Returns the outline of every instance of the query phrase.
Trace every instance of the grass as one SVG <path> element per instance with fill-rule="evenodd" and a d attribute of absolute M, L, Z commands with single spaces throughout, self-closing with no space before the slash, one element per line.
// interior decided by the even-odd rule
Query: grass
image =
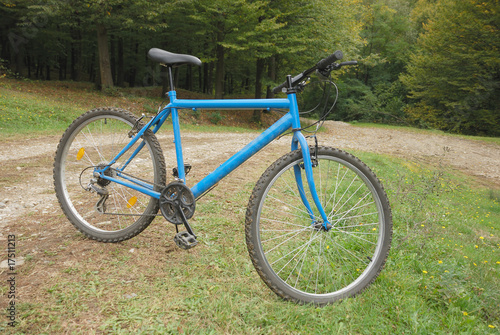
<path fill-rule="evenodd" d="M 354 153 L 369 165 L 383 182 L 392 206 L 394 229 L 392 248 L 386 266 L 375 283 L 359 296 L 322 308 L 298 305 L 282 301 L 263 284 L 252 265 L 246 249 L 243 225 L 246 205 L 255 181 L 268 163 L 257 161 L 258 168 L 236 170 L 228 179 L 197 203 L 197 213 L 192 222 L 201 244 L 187 252 L 176 248 L 172 240 L 176 229 L 162 219 L 156 219 L 150 227 L 138 237 L 118 244 L 102 244 L 82 238 L 60 213 L 41 216 L 31 215 L 27 223 L 19 222 L 15 229 L 18 236 L 18 251 L 27 261 L 17 274 L 19 295 L 16 306 L 19 323 L 15 328 L 8 327 L 2 314 L 0 330 L 18 334 L 94 333 L 115 334 L 459 334 L 497 334 L 500 327 L 500 191 L 481 186 L 471 177 L 438 165 L 432 166 L 417 162 L 363 152 Z M 66 107 L 57 112 L 55 99 L 15 92 L 5 100 L 21 103 L 29 97 L 47 123 L 45 132 L 53 132 L 63 126 Z M 0 284 L 0 295 L 5 296 L 8 290 L 4 280 Z M 13 91 L 1 86 L 2 99 Z M 62 119 L 52 124 L 50 111 Z M 45 237 L 39 239 L 31 237 L 33 231 Z M 79 113 L 78 106 L 68 113 Z"/>
<path fill-rule="evenodd" d="M 358 156 L 369 164 L 383 180 L 391 201 L 394 220 L 393 245 L 385 268 L 375 283 L 359 296 L 327 307 L 301 306 L 279 300 L 259 279 L 248 257 L 244 240 L 243 223 L 245 206 L 254 183 L 248 182 L 230 192 L 221 186 L 199 203 L 194 224 L 202 244 L 189 251 L 182 251 L 173 247 L 173 232 L 154 225 L 138 237 L 122 243 L 104 245 L 74 237 L 65 239 L 68 243 L 55 250 L 46 250 L 43 255 L 48 273 L 57 273 L 39 293 L 41 302 L 24 302 L 19 305 L 21 323 L 16 329 L 20 333 L 44 332 L 61 334 L 72 321 L 71 329 L 77 333 L 86 333 L 89 328 L 101 333 L 244 334 L 374 334 L 404 333 L 415 334 L 496 334 L 500 325 L 500 296 L 498 289 L 500 274 L 500 205 L 497 197 L 490 197 L 492 190 L 476 187 L 470 177 L 415 163 L 393 158 L 358 152 Z M 91 244 L 85 258 L 74 264 L 57 268 L 67 248 L 76 252 L 82 250 L 81 243 Z M 41 260 L 42 255 L 33 255 L 28 264 Z M 19 276 L 29 275 L 25 269 Z"/>
<path fill-rule="evenodd" d="M 42 99 L 33 101 L 33 95 L 29 93 L 10 91 L 0 88 L 0 97 L 2 100 L 0 107 L 0 128 L 3 135 L 43 133 L 49 133 L 60 130 L 69 124 L 79 115 L 84 111 L 75 107 L 68 103 L 58 104 L 54 101 Z"/>
<path fill-rule="evenodd" d="M 116 90 L 117 94 L 110 96 L 94 90 L 91 84 L 85 83 L 61 82 L 51 82 L 24 80 L 14 80 L 0 77 L 0 139 L 16 139 L 19 135 L 33 137 L 47 135 L 61 134 L 73 120 L 86 111 L 97 107 L 110 106 L 124 108 L 138 115 L 155 115 L 162 100 L 155 97 L 160 95 L 160 91 L 156 89 L 130 89 Z M 225 132 L 229 131 L 244 132 L 255 132 L 259 126 L 255 124 L 249 127 L 249 120 L 253 112 L 231 111 L 213 112 L 185 111 L 180 113 L 181 121 L 184 129 L 202 132 Z M 203 98 L 203 96 L 180 91 L 179 98 Z M 267 114 L 263 126 L 269 125 L 276 119 L 276 115 Z"/>

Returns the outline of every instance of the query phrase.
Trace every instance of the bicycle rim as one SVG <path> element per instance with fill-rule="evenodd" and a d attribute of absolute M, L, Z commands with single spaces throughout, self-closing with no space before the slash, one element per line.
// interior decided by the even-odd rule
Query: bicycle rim
<path fill-rule="evenodd" d="M 120 115 L 116 113 L 96 113 L 96 115 L 83 120 L 71 132 L 63 145 L 59 163 L 60 169 L 58 177 L 61 184 L 60 190 L 56 189 L 60 195 L 60 200 L 64 210 L 72 223 L 89 236 L 99 239 L 104 239 L 108 236 L 114 236 L 119 239 L 123 239 L 131 237 L 146 227 L 151 221 L 158 210 L 158 201 L 151 197 L 119 184 L 99 179 L 94 185 L 109 192 L 109 196 L 100 212 L 96 207 L 101 196 L 86 189 L 91 181 L 97 177 L 93 176 L 94 166 L 107 166 L 113 158 L 130 140 L 129 133 L 135 122 L 135 118 L 128 115 Z M 147 181 L 150 186 L 162 182 L 159 175 L 159 159 L 151 142 L 150 135 L 146 135 L 129 149 L 109 170 L 108 175 L 122 180 L 132 177 L 136 180 Z M 144 141 L 145 145 L 133 160 L 129 162 L 124 170 L 125 176 L 115 170 L 121 168 L 135 150 Z M 131 236 L 127 231 L 132 228 L 137 232 Z M 134 226 L 142 226 L 138 232 Z"/>

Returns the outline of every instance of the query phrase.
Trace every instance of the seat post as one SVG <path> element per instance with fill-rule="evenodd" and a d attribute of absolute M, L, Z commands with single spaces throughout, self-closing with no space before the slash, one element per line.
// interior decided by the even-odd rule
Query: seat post
<path fill-rule="evenodd" d="M 170 65 L 166 66 L 168 67 L 168 73 L 169 79 L 170 91 L 175 91 L 173 76 L 172 70 L 172 66 Z"/>

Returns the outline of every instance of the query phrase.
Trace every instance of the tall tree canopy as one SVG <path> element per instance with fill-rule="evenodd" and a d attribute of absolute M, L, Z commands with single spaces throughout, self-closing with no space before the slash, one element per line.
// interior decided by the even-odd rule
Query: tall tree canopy
<path fill-rule="evenodd" d="M 417 9 L 427 8 L 425 14 L 416 10 L 414 15 L 423 19 L 423 31 L 418 40 L 415 52 L 411 55 L 407 73 L 400 78 L 410 91 L 410 97 L 418 102 L 415 106 L 408 108 L 408 114 L 413 118 L 429 124 L 434 127 L 456 132 L 500 135 L 500 34 L 498 25 L 500 21 L 500 2 L 496 0 L 437 0 L 430 11 L 427 6 L 431 1 L 421 0 Z"/>
<path fill-rule="evenodd" d="M 155 46 L 172 52 L 197 55 L 204 63 L 201 67 L 184 66 L 175 69 L 175 83 L 177 87 L 218 97 L 237 96 L 272 97 L 271 88 L 283 81 L 287 74 L 295 74 L 336 50 L 342 50 L 346 60 L 359 60 L 361 65 L 334 72 L 341 95 L 333 115 L 338 120 L 401 123 L 473 134 L 500 135 L 499 89 L 500 83 L 499 44 L 500 0 L 166 0 L 162 2 L 143 0 L 5 0 L 0 3 L 0 70 L 34 79 L 84 80 L 94 82 L 101 88 L 147 86 L 165 83 L 164 73 L 147 59 L 146 52 Z M 259 110 L 254 115 L 260 119 Z"/>

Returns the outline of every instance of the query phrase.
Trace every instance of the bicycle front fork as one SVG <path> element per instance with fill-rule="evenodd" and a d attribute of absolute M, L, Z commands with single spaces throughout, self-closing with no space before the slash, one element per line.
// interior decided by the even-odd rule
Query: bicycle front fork
<path fill-rule="evenodd" d="M 299 165 L 294 166 L 294 173 L 297 186 L 301 199 L 312 221 L 312 225 L 317 228 L 321 227 L 326 231 L 330 230 L 332 226 L 329 221 L 320 200 L 317 192 L 313 175 L 313 164 L 317 164 L 317 161 L 313 162 L 307 141 L 303 134 L 299 131 L 294 131 L 294 134 L 291 147 L 292 151 L 299 149 L 300 146 L 303 158 L 303 163 L 307 181 L 312 198 L 317 208 L 322 219 L 322 222 L 318 222 L 314 214 L 308 199 L 305 194 L 301 171 L 301 166 Z M 317 142 L 316 144 L 316 154 L 317 152 Z"/>

